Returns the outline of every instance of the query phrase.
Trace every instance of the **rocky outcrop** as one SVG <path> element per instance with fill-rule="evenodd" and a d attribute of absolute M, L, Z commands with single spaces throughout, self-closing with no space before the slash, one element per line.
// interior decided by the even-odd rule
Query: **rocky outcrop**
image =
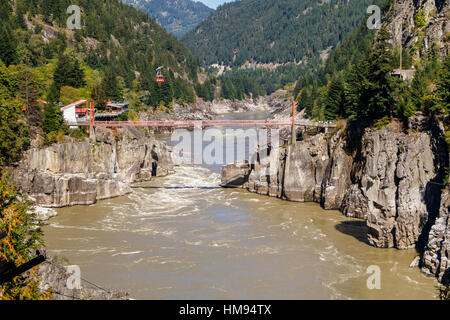
<path fill-rule="evenodd" d="M 234 164 L 222 167 L 221 174 L 221 185 L 225 187 L 234 188 L 244 188 L 248 187 L 248 179 L 250 171 L 250 166 L 248 162 L 241 164 Z"/>
<path fill-rule="evenodd" d="M 321 195 L 320 202 L 324 209 L 341 209 L 343 204 L 344 198 L 348 189 L 351 185 L 350 173 L 352 168 L 353 160 L 352 156 L 348 154 L 346 150 L 347 143 L 341 132 L 341 134 L 336 135 L 331 138 L 328 144 L 328 154 L 331 156 L 324 173 L 321 188 Z"/>
<path fill-rule="evenodd" d="M 307 143 L 300 143 L 288 146 L 287 150 L 286 159 L 284 170 L 283 189 L 283 198 L 293 201 L 298 201 L 302 202 L 309 201 L 320 201 L 321 189 L 324 176 L 329 160 L 326 136 L 323 133 L 310 138 Z"/>
<path fill-rule="evenodd" d="M 77 277 L 69 273 L 66 268 L 53 258 L 47 255 L 45 262 L 40 265 L 37 272 L 40 280 L 39 287 L 40 291 L 46 291 L 51 288 L 53 300 L 128 300 L 129 296 L 127 292 L 120 291 L 103 288 L 80 279 L 75 279 L 80 281 L 80 288 L 72 284 L 71 277 Z M 71 289 L 72 286 L 75 289 Z"/>
<path fill-rule="evenodd" d="M 380 129 L 367 128 L 361 133 L 355 131 L 351 128 L 331 134 L 321 133 L 280 149 L 278 153 L 274 152 L 264 161 L 257 154 L 255 163 L 238 172 L 238 168 L 228 165 L 226 171 L 239 173 L 239 180 L 247 183 L 239 186 L 254 192 L 300 202 L 312 201 L 320 203 L 325 209 L 339 209 L 347 216 L 365 219 L 368 229 L 367 239 L 375 247 L 405 249 L 416 248 L 421 249 L 423 240 L 430 233 L 429 247 L 426 257 L 430 261 L 427 268 L 435 273 L 442 263 L 444 269 L 448 267 L 443 257 L 449 252 L 441 246 L 448 248 L 448 228 L 448 206 L 441 207 L 441 217 L 429 232 L 438 214 L 441 195 L 439 181 L 443 178 L 442 171 L 448 164 L 448 156 L 447 147 L 444 141 L 442 128 L 429 119 L 419 114 L 411 119 L 407 132 L 397 122 Z M 278 156 L 278 169 L 269 174 L 268 168 Z M 227 185 L 227 178 L 222 182 Z"/>
<path fill-rule="evenodd" d="M 436 276 L 442 282 L 444 275 L 449 276 L 450 268 L 450 213 L 449 215 L 450 203 L 449 187 L 447 184 L 447 188 L 442 197 L 439 216 L 434 225 L 433 225 L 429 234 L 428 243 L 425 249 L 421 265 L 423 271 L 428 274 Z M 450 280 L 450 277 L 446 280 Z"/>
<path fill-rule="evenodd" d="M 427 207 L 426 192 L 427 186 L 437 175 L 434 165 L 434 158 L 431 141 L 431 136 L 425 132 L 406 134 L 402 132 L 394 132 L 386 127 L 381 130 L 368 132 L 363 140 L 363 159 L 364 163 L 360 185 L 361 191 L 368 200 L 367 223 L 369 229 L 368 236 L 369 242 L 378 247 L 393 247 L 401 249 L 414 248 L 429 217 L 429 212 Z"/>
<path fill-rule="evenodd" d="M 131 192 L 130 183 L 148 180 L 153 176 L 166 176 L 172 168 L 174 163 L 171 150 L 164 144 L 136 129 L 122 129 L 116 132 L 101 128 L 95 128 L 95 141 L 74 141 L 53 145 L 47 148 L 41 149 L 34 148 L 27 151 L 19 165 L 12 170 L 13 181 L 21 193 L 27 194 L 35 201 L 36 205 L 46 207 L 61 207 L 75 205 L 85 205 L 92 204 L 99 200 L 123 195 Z"/>
<path fill-rule="evenodd" d="M 450 31 L 450 25 L 448 17 L 450 8 L 448 0 L 418 0 L 414 1 L 408 0 L 397 0 L 386 18 L 387 24 L 387 28 L 393 35 L 392 40 L 395 46 L 401 43 L 406 48 L 415 55 L 419 56 L 426 50 L 427 50 L 435 43 L 438 47 L 442 55 L 448 55 L 449 51 L 449 44 L 445 37 Z M 423 13 L 425 18 L 425 25 L 417 25 L 415 17 L 420 13 Z M 414 48 L 423 49 L 425 50 L 418 50 Z"/>

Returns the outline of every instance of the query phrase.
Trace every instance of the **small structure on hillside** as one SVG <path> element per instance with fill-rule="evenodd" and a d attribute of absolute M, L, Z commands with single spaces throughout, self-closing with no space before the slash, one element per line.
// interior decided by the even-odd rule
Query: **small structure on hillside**
<path fill-rule="evenodd" d="M 409 81 L 413 80 L 416 71 L 413 65 L 411 68 L 412 69 L 405 69 L 407 70 L 401 69 L 395 69 L 391 74 L 392 76 L 401 78 L 402 80 Z"/>
<path fill-rule="evenodd" d="M 89 115 L 88 100 L 83 99 L 63 107 L 60 109 L 63 114 L 63 117 L 65 121 L 69 126 L 70 129 L 77 129 L 78 127 L 76 124 L 83 122 L 89 121 Z"/>
<path fill-rule="evenodd" d="M 106 103 L 106 107 L 104 111 L 97 110 L 99 111 L 95 113 L 95 119 L 108 120 L 112 120 L 118 117 L 125 112 L 129 111 L 129 102 L 113 102 L 109 101 Z"/>
<path fill-rule="evenodd" d="M 129 106 L 129 102 L 107 102 L 106 106 L 106 110 L 109 112 L 114 113 L 122 113 L 128 111 Z"/>

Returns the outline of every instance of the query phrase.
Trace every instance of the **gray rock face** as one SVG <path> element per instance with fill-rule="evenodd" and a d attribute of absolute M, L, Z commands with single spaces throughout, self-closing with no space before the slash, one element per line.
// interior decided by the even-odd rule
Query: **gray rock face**
<path fill-rule="evenodd" d="M 93 204 L 98 200 L 120 196 L 131 192 L 130 183 L 148 180 L 153 176 L 165 176 L 173 169 L 174 162 L 171 150 L 163 143 L 145 135 L 136 129 L 121 129 L 115 135 L 110 129 L 96 128 L 96 139 L 94 143 L 87 141 L 62 143 L 43 149 L 32 149 L 27 152 L 18 167 L 13 169 L 13 182 L 20 191 L 34 198 L 36 205 L 47 207 L 58 207 Z"/>
<path fill-rule="evenodd" d="M 449 185 L 442 196 L 439 216 L 434 225 L 433 225 L 429 234 L 428 243 L 423 254 L 422 265 L 422 269 L 425 273 L 436 276 L 441 281 L 444 274 L 450 272 L 450 217 L 449 212 L 450 204 Z"/>
<path fill-rule="evenodd" d="M 266 165 L 258 164 L 251 168 L 248 186 L 244 186 L 251 191 L 296 201 L 318 201 L 326 209 L 339 209 L 348 217 L 365 218 L 368 228 L 368 241 L 376 247 L 407 249 L 417 247 L 421 250 L 425 248 L 421 263 L 423 270 L 442 279 L 443 274 L 449 272 L 449 249 L 450 245 L 448 208 L 449 204 L 448 185 L 446 192 L 441 196 L 440 186 L 436 183 L 442 179 L 442 169 L 448 165 L 448 146 L 443 146 L 440 137 L 443 130 L 423 115 L 417 114 L 409 119 L 409 132 L 405 133 L 393 124 L 380 130 L 367 129 L 358 139 L 361 143 L 351 155 L 347 153 L 347 140 L 339 138 L 339 134 L 331 137 L 322 134 L 295 144 L 280 152 L 279 173 L 268 176 L 261 173 Z M 396 0 L 395 4 L 383 19 L 387 30 L 391 31 L 393 44 L 409 49 L 417 46 L 423 48 L 414 52 L 417 58 L 435 43 L 442 56 L 448 55 L 450 47 L 446 38 L 450 30 L 449 18 L 450 8 L 450 1 L 420 0 Z M 425 26 L 416 25 L 416 17 L 419 12 L 425 13 Z M 316 146 L 316 141 L 321 141 L 322 148 Z M 442 157 L 441 152 L 446 153 L 446 157 Z M 440 202 L 440 210 L 435 209 Z"/>
<path fill-rule="evenodd" d="M 241 164 L 235 164 L 227 166 L 223 166 L 221 170 L 221 185 L 225 187 L 246 188 L 248 185 L 248 179 L 250 171 L 250 166 L 248 162 Z"/>
<path fill-rule="evenodd" d="M 273 152 L 267 147 L 263 152 L 258 153 L 258 156 L 254 157 L 248 180 L 248 189 L 253 192 L 263 195 L 269 195 L 275 197 L 282 197 L 283 183 L 285 176 L 284 170 L 285 166 L 284 161 L 286 154 L 284 150 L 281 153 Z"/>
<path fill-rule="evenodd" d="M 320 201 L 324 209 L 333 209 L 338 210 L 342 208 L 344 197 L 351 184 L 350 174 L 352 168 L 353 160 L 352 156 L 345 151 L 346 143 L 339 133 L 331 139 L 329 143 L 329 148 L 331 156 L 330 160 L 328 164 L 323 178 L 323 182 L 321 188 L 321 197 Z"/>
<path fill-rule="evenodd" d="M 284 177 L 283 190 L 284 196 L 287 200 L 303 202 L 308 201 L 317 201 L 320 199 L 321 187 L 326 168 L 329 162 L 329 158 L 326 139 L 324 133 L 310 138 L 306 143 L 298 143 L 294 145 L 290 145 L 287 150 L 286 164 L 284 170 Z"/>
<path fill-rule="evenodd" d="M 80 289 L 70 289 L 67 282 L 71 283 L 70 279 L 71 275 L 67 272 L 66 268 L 51 257 L 47 256 L 46 261 L 39 266 L 38 273 L 40 280 L 39 288 L 43 291 L 45 291 L 52 287 L 53 292 L 52 299 L 55 300 L 125 300 L 129 299 L 128 293 L 104 288 L 104 290 L 82 281 Z"/>
<path fill-rule="evenodd" d="M 361 191 L 368 201 L 367 222 L 369 229 L 368 239 L 374 246 L 404 249 L 414 248 L 417 241 L 428 219 L 428 213 L 425 198 L 426 186 L 436 175 L 430 135 L 424 132 L 409 134 L 397 132 L 391 128 L 386 127 L 380 130 L 367 133 L 363 140 L 363 159 L 364 165 L 362 170 Z"/>
<path fill-rule="evenodd" d="M 369 211 L 368 204 L 368 199 L 363 194 L 358 184 L 354 184 L 350 186 L 348 191 L 345 195 L 342 203 L 341 210 L 348 217 L 364 219 Z"/>
<path fill-rule="evenodd" d="M 433 43 L 437 44 L 442 55 L 447 55 L 450 47 L 448 43 L 445 39 L 445 35 L 450 31 L 450 26 L 448 22 L 448 13 L 450 9 L 450 5 L 448 1 L 425 0 L 396 0 L 393 10 L 389 12 L 386 18 L 387 24 L 387 30 L 391 31 L 393 38 L 392 42 L 396 45 L 402 44 L 404 48 L 410 49 L 420 41 L 424 50 L 429 49 Z M 415 24 L 415 17 L 422 9 L 426 16 L 426 22 L 427 26 L 424 33 L 424 37 L 420 37 L 417 30 L 420 27 Z M 419 51 L 414 54 L 420 56 Z"/>
<path fill-rule="evenodd" d="M 260 161 L 241 172 L 244 180 L 249 182 L 238 186 L 254 192 L 299 202 L 310 201 L 319 202 L 326 209 L 340 209 L 346 216 L 365 219 L 368 227 L 367 238 L 373 246 L 386 248 L 409 249 L 419 246 L 422 238 L 428 236 L 427 225 L 434 222 L 437 214 L 435 208 L 440 198 L 440 192 L 434 181 L 446 164 L 439 155 L 438 149 L 446 149 L 439 143 L 442 132 L 438 125 L 433 127 L 434 132 L 419 129 L 429 128 L 428 119 L 418 118 L 410 125 L 415 127 L 406 134 L 399 125 L 394 123 L 379 130 L 366 129 L 359 139 L 360 144 L 355 148 L 348 148 L 348 144 L 356 140 L 348 137 L 355 133 L 349 131 L 345 134 L 341 132 L 329 135 L 322 133 L 281 149 L 277 155 L 272 155 L 270 162 L 278 156 L 278 171 L 267 175 L 268 162 Z M 444 268 L 448 268 L 448 203 L 441 208 L 441 216 L 431 231 L 428 250 L 426 256 L 428 260 L 426 269 L 433 273 L 442 273 Z M 229 165 L 227 171 L 232 172 L 240 169 Z M 444 196 L 443 203 L 448 200 Z"/>

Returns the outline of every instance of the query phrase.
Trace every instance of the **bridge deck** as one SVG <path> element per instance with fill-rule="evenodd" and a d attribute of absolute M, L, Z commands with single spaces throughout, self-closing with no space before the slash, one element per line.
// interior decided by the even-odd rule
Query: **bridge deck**
<path fill-rule="evenodd" d="M 93 125 L 95 127 L 186 127 L 241 127 L 245 126 L 254 127 L 258 127 L 292 126 L 292 120 L 185 120 L 183 121 L 95 121 Z M 307 121 L 300 121 L 295 123 L 296 126 L 327 128 L 336 128 L 335 124 L 311 122 Z M 78 122 L 76 123 L 68 123 L 69 126 L 89 126 L 90 122 Z"/>

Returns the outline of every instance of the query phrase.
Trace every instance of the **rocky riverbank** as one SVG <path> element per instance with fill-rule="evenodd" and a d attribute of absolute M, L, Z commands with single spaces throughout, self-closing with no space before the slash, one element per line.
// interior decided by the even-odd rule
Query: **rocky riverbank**
<path fill-rule="evenodd" d="M 39 207 L 62 207 L 76 205 L 88 205 L 100 200 L 124 195 L 131 192 L 130 184 L 137 182 L 149 180 L 154 176 L 165 176 L 173 169 L 174 159 L 171 150 L 163 143 L 137 129 L 129 128 L 114 131 L 107 129 L 95 128 L 95 140 L 71 141 L 53 145 L 42 149 L 34 148 L 27 151 L 18 165 L 11 169 L 12 181 L 20 192 L 29 196 Z"/>
<path fill-rule="evenodd" d="M 222 185 L 226 187 L 239 187 L 258 193 L 292 201 L 308 202 L 312 201 L 320 203 L 325 209 L 335 209 L 350 217 L 365 219 L 367 227 L 367 239 L 371 245 L 382 248 L 417 249 L 421 255 L 420 269 L 441 279 L 444 273 L 450 266 L 449 260 L 450 242 L 448 223 L 448 193 L 441 194 L 441 190 L 445 188 L 442 184 L 448 162 L 448 149 L 444 139 L 443 127 L 419 114 L 411 119 L 406 130 L 400 123 L 392 123 L 380 129 L 369 128 L 361 129 L 355 124 L 331 134 L 321 133 L 280 149 L 278 153 L 270 152 L 268 157 L 257 156 L 254 164 L 235 164 L 222 167 Z M 270 173 L 268 169 L 274 162 L 278 156 L 278 167 Z"/>
<path fill-rule="evenodd" d="M 84 281 L 78 278 L 74 274 L 70 274 L 64 266 L 54 258 L 47 256 L 45 262 L 41 264 L 37 271 L 40 279 L 40 283 L 39 287 L 41 291 L 46 291 L 51 288 L 52 292 L 52 300 L 129 300 L 129 294 L 124 291 L 102 288 L 92 283 Z M 79 287 L 75 284 L 79 280 Z M 68 283 L 73 285 L 71 287 Z"/>

